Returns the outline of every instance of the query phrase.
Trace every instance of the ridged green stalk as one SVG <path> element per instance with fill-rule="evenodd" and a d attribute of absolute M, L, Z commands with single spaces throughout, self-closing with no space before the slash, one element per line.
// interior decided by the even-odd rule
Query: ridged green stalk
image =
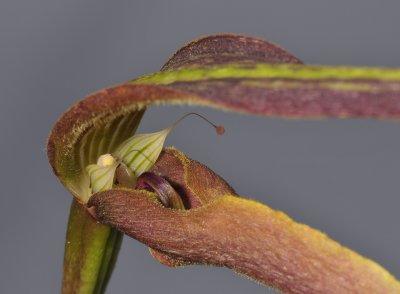
<path fill-rule="evenodd" d="M 62 294 L 93 294 L 99 294 L 104 293 L 113 268 L 115 264 L 122 240 L 123 234 L 107 226 L 101 224 L 94 220 L 84 207 L 75 200 L 73 200 L 71 207 L 69 219 L 65 247 L 63 285 Z"/>

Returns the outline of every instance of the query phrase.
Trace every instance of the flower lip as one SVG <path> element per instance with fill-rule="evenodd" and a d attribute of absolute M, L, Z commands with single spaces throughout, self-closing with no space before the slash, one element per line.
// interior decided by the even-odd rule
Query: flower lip
<path fill-rule="evenodd" d="M 159 200 L 164 206 L 168 208 L 179 209 L 185 209 L 181 196 L 175 190 L 166 179 L 151 172 L 144 172 L 137 180 L 136 189 L 142 189 L 150 191 L 155 192 Z"/>

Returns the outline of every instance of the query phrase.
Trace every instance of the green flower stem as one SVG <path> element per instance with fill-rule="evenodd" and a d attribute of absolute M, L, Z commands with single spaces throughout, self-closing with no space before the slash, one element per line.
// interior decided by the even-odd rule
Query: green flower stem
<path fill-rule="evenodd" d="M 94 293 L 99 294 L 104 292 L 113 269 L 121 244 L 123 234 L 107 226 L 101 224 L 95 221 L 81 204 L 74 200 L 71 206 L 66 239 L 64 262 L 64 269 L 62 294 L 80 293 L 78 294 Z"/>

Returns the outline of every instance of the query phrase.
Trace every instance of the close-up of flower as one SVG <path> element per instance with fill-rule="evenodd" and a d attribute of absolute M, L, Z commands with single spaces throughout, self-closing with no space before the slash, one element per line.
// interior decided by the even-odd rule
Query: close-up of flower
<path fill-rule="evenodd" d="M 332 292 L 374 292 L 395 293 L 400 291 L 400 283 L 379 265 L 338 244 L 323 234 L 309 227 L 295 222 L 285 215 L 259 203 L 241 197 L 221 178 L 203 165 L 192 160 L 176 149 L 165 149 L 160 157 L 166 137 L 180 120 L 162 131 L 146 134 L 133 134 L 145 109 L 153 104 L 173 103 L 199 104 L 231 111 L 270 116 L 279 116 L 299 119 L 315 117 L 398 119 L 400 115 L 400 70 L 379 68 L 316 66 L 303 65 L 298 59 L 276 45 L 260 39 L 230 34 L 220 34 L 201 38 L 189 43 L 178 51 L 163 67 L 161 72 L 145 76 L 123 84 L 94 93 L 75 105 L 58 120 L 50 136 L 47 149 L 49 159 L 55 173 L 76 199 L 71 209 L 64 265 L 63 293 L 101 293 L 105 287 L 118 252 L 122 232 L 150 246 L 154 257 L 171 266 L 194 263 L 203 263 L 229 267 L 262 283 L 290 293 Z M 210 123 L 220 134 L 224 128 Z"/>
<path fill-rule="evenodd" d="M 76 85 L 90 83 L 89 75 L 96 73 L 97 80 L 81 98 L 61 102 L 43 92 L 31 108 L 22 106 L 22 120 L 30 118 L 29 111 L 38 111 L 36 124 L 40 122 L 40 136 L 48 136 L 37 143 L 41 151 L 40 166 L 26 156 L 36 140 L 34 128 L 23 122 L 21 132 L 27 133 L 18 139 L 5 162 L 10 168 L 7 173 L 14 190 L 26 189 L 24 197 L 40 194 L 44 196 L 2 204 L 3 236 L 11 236 L 2 243 L 5 269 L 14 277 L 17 269 L 34 273 L 21 283 L 4 280 L 2 293 L 42 293 L 48 289 L 65 294 L 120 293 L 230 293 L 400 293 L 398 258 L 397 208 L 400 203 L 397 196 L 398 148 L 400 143 L 395 135 L 400 117 L 400 64 L 387 59 L 367 64 L 363 61 L 324 62 L 325 54 L 318 61 L 292 53 L 315 49 L 314 41 L 301 42 L 302 51 L 278 44 L 260 31 L 196 34 L 189 29 L 190 38 L 180 42 L 167 36 L 160 38 L 150 37 L 143 23 L 144 31 L 131 37 L 148 48 L 169 48 L 154 54 L 149 50 L 133 56 L 142 62 L 133 76 L 127 70 L 107 81 L 107 76 L 123 68 L 124 60 L 97 64 L 107 59 L 103 52 L 128 52 L 118 24 L 109 29 L 114 40 L 93 24 L 89 29 L 100 34 L 92 48 L 85 50 L 85 35 L 67 18 L 68 27 L 55 33 L 68 37 L 70 31 L 81 41 L 68 79 L 37 76 L 32 85 L 27 78 L 27 91 L 34 93 L 35 87 L 53 88 L 64 97 Z M 112 9 L 105 10 L 113 20 L 129 20 L 130 25 L 136 22 L 119 6 L 116 15 Z M 49 63 L 69 72 L 68 62 L 48 55 Z M 178 3 L 176 9 L 195 11 L 196 3 Z M 152 259 L 141 251 L 133 252 L 135 246 L 147 248 Z M 164 60 L 156 69 L 150 72 L 146 66 Z M 26 242 L 17 242 L 14 236 L 26 236 Z M 150 19 L 151 9 L 162 4 L 147 4 Z M 211 17 L 219 9 L 209 4 Z M 12 153 L 21 154 L 11 165 Z M 248 5 L 251 14 L 257 15 L 255 7 Z M 92 58 L 94 62 L 90 69 L 85 66 Z M 61 48 L 73 48 L 63 42 Z M 240 31 L 232 25 L 230 31 Z"/>

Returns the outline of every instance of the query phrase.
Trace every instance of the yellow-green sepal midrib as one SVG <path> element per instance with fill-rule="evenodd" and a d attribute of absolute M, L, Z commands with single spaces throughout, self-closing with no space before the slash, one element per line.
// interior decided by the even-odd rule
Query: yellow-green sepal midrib
<path fill-rule="evenodd" d="M 166 85 L 181 82 L 192 82 L 208 80 L 229 79 L 289 79 L 306 81 L 307 80 L 326 80 L 330 79 L 353 80 L 374 79 L 384 81 L 400 81 L 400 69 L 390 68 L 335 66 L 301 65 L 297 64 L 278 64 L 256 63 L 251 65 L 235 64 L 227 64 L 214 66 L 196 67 L 192 67 L 160 72 L 155 73 L 143 76 L 131 81 L 132 84 L 143 84 Z"/>

